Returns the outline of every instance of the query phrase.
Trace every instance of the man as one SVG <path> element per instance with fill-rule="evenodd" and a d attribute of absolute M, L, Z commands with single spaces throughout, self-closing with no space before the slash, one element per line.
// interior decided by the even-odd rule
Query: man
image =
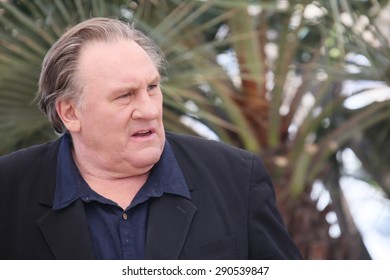
<path fill-rule="evenodd" d="M 276 206 L 272 184 L 259 159 L 250 153 L 213 141 L 165 132 L 162 120 L 163 97 L 160 88 L 160 71 L 164 64 L 164 59 L 157 47 L 144 35 L 132 27 L 113 19 L 93 18 L 70 29 L 53 45 L 44 59 L 39 84 L 39 106 L 47 115 L 57 132 L 63 134 L 58 140 L 15 152 L 0 159 L 0 259 L 299 259 L 300 255 L 284 226 Z"/>

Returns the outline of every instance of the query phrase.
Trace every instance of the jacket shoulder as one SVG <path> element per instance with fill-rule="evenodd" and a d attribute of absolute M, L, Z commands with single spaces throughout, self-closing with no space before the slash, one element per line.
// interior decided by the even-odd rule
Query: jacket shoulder
<path fill-rule="evenodd" d="M 1 173 L 13 170 L 14 169 L 33 166 L 39 161 L 48 159 L 48 157 L 55 156 L 57 155 L 57 153 L 60 141 L 59 139 L 45 143 L 36 145 L 18 150 L 6 155 L 0 156 L 0 167 Z"/>
<path fill-rule="evenodd" d="M 214 140 L 210 140 L 196 136 L 167 132 L 167 139 L 175 151 L 180 154 L 184 154 L 190 156 L 196 156 L 197 159 L 204 159 L 208 161 L 219 160 L 232 160 L 240 158 L 244 160 L 255 158 L 255 154 L 237 147 L 230 145 Z"/>
<path fill-rule="evenodd" d="M 255 168 L 257 175 L 263 179 L 268 176 L 265 168 L 260 158 L 255 154 L 239 148 L 213 140 L 209 140 L 199 137 L 172 133 L 168 133 L 167 139 L 180 166 L 187 180 L 187 183 L 194 182 L 198 182 L 201 178 L 216 182 L 219 186 L 223 185 L 227 186 L 227 180 L 231 182 L 237 182 L 237 185 L 249 185 L 249 182 L 245 183 L 244 180 L 250 180 Z M 202 183 L 206 186 L 206 181 Z"/>

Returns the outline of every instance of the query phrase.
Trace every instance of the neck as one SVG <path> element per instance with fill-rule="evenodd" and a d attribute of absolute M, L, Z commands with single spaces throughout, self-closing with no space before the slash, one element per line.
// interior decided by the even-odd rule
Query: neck
<path fill-rule="evenodd" d="M 127 168 L 122 168 L 126 171 L 115 170 L 115 165 L 107 165 L 111 168 L 105 168 L 105 166 L 97 164 L 97 162 L 105 162 L 104 159 L 93 160 L 75 149 L 73 151 L 73 157 L 76 164 L 82 177 L 94 191 L 102 196 L 115 202 L 124 210 L 128 207 L 139 190 L 143 186 L 147 179 L 152 166 L 143 168 Z"/>
<path fill-rule="evenodd" d="M 81 174 L 90 187 L 97 193 L 104 197 L 113 201 L 117 203 L 122 209 L 126 209 L 131 203 L 137 193 L 147 180 L 149 173 L 141 175 L 124 178 L 116 179 L 108 179 L 92 176 L 89 174 L 81 172 Z"/>

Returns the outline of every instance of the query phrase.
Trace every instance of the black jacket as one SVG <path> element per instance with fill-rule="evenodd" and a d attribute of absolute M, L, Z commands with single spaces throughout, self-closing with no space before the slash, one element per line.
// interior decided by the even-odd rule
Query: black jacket
<path fill-rule="evenodd" d="M 145 252 L 145 259 L 300 259 L 300 254 L 285 228 L 276 206 L 273 186 L 261 162 L 254 154 L 223 144 L 194 137 L 167 133 L 167 137 L 182 170 L 190 190 L 191 200 L 178 196 L 166 194 L 151 201 L 149 213 Z M 56 168 L 59 140 L 21 150 L 0 158 L 0 259 L 94 259 L 83 202 L 77 201 L 67 208 L 55 211 L 51 209 L 56 185 Z"/>

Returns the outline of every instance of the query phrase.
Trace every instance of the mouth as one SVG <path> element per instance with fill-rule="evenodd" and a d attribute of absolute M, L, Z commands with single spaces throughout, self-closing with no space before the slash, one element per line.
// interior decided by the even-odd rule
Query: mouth
<path fill-rule="evenodd" d="M 153 134 L 155 132 L 151 129 L 144 129 L 146 130 L 142 130 L 136 131 L 133 135 L 132 133 L 132 137 L 140 138 L 145 137 L 147 137 Z"/>

